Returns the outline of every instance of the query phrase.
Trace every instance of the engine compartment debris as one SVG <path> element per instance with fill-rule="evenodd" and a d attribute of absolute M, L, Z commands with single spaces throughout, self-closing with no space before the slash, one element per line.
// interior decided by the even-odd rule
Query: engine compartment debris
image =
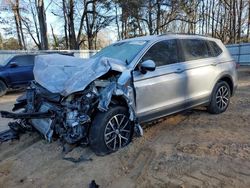
<path fill-rule="evenodd" d="M 18 98 L 14 106 L 13 111 L 20 111 L 17 113 L 0 111 L 2 118 L 11 118 L 17 120 L 11 124 L 23 122 L 21 128 L 29 130 L 34 129 L 41 133 L 48 142 L 52 142 L 54 136 L 69 144 L 89 144 L 88 136 L 92 121 L 98 111 L 103 112 L 107 111 L 111 105 L 123 105 L 128 109 L 130 122 L 134 124 L 134 129 L 135 135 L 140 136 L 144 135 L 142 129 L 138 123 L 135 113 L 135 98 L 132 82 L 131 72 L 127 69 L 126 64 L 118 60 L 104 57 L 85 60 L 73 57 L 55 54 L 51 55 L 41 55 L 36 57 L 34 69 L 34 73 L 35 81 L 32 82 L 24 95 Z"/>

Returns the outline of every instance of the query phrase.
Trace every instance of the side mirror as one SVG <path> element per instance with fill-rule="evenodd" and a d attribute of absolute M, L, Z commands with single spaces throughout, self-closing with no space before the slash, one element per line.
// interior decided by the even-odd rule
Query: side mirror
<path fill-rule="evenodd" d="M 147 61 L 142 62 L 140 67 L 140 71 L 142 74 L 146 74 L 147 71 L 154 71 L 156 67 L 156 65 L 154 61 L 150 60 L 145 60 Z"/>
<path fill-rule="evenodd" d="M 15 62 L 12 62 L 8 65 L 12 68 L 14 68 L 18 66 L 19 65 Z"/>

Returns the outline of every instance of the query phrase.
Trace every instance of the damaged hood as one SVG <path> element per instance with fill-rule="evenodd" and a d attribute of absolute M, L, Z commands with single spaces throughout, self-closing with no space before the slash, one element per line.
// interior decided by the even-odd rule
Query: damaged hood
<path fill-rule="evenodd" d="M 84 59 L 68 56 L 56 54 L 51 54 L 47 55 L 40 55 L 35 57 L 35 63 L 33 71 L 36 82 L 48 90 L 53 93 L 59 93 L 64 96 L 66 96 L 72 93 L 84 90 L 91 82 L 105 74 L 109 71 L 114 70 L 120 72 L 128 70 L 125 63 L 119 60 L 105 57 L 98 58 Z"/>

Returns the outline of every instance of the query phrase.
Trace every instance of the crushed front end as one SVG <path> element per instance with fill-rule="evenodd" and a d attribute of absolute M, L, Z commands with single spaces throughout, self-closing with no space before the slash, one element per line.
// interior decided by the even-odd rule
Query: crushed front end
<path fill-rule="evenodd" d="M 127 69 L 125 64 L 117 60 L 106 58 L 92 59 L 83 63 L 81 58 L 65 57 L 58 55 L 47 55 L 45 56 L 37 57 L 35 64 L 34 71 L 35 80 L 31 84 L 24 95 L 18 98 L 16 103 L 13 109 L 14 113 L 3 111 L 0 112 L 3 118 L 11 118 L 17 120 L 13 123 L 8 124 L 12 130 L 37 130 L 43 135 L 45 139 L 51 142 L 53 138 L 60 138 L 64 143 L 71 144 L 88 144 L 91 126 L 97 114 L 107 112 L 113 106 L 119 105 L 124 107 L 128 110 L 129 122 L 133 124 L 134 130 L 132 132 L 139 136 L 143 134 L 140 126 L 138 123 L 135 111 L 135 96 L 131 74 L 131 70 Z M 60 64 L 54 62 L 59 60 L 64 61 Z"/>
<path fill-rule="evenodd" d="M 17 99 L 17 102 L 14 107 L 12 111 L 22 110 L 18 113 L 13 113 L 9 112 L 1 111 L 1 116 L 5 118 L 11 118 L 16 119 L 27 127 L 34 128 L 37 130 L 50 142 L 52 141 L 52 136 L 61 138 L 61 139 L 70 144 L 76 143 L 80 141 L 86 142 L 87 135 L 92 116 L 97 105 L 98 99 L 97 91 L 95 87 L 90 84 L 84 91 L 75 93 L 66 97 L 64 97 L 59 94 L 50 93 L 50 92 L 35 82 L 33 82 L 24 95 Z"/>

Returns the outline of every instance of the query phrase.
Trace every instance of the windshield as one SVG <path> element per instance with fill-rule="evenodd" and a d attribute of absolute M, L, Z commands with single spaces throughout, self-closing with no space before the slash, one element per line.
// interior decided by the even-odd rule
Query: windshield
<path fill-rule="evenodd" d="M 103 57 L 107 57 L 111 58 L 118 59 L 129 64 L 140 51 L 147 43 L 149 41 L 137 40 L 139 41 L 134 41 L 120 42 L 113 44 L 103 49 L 92 57 L 92 58 Z"/>

